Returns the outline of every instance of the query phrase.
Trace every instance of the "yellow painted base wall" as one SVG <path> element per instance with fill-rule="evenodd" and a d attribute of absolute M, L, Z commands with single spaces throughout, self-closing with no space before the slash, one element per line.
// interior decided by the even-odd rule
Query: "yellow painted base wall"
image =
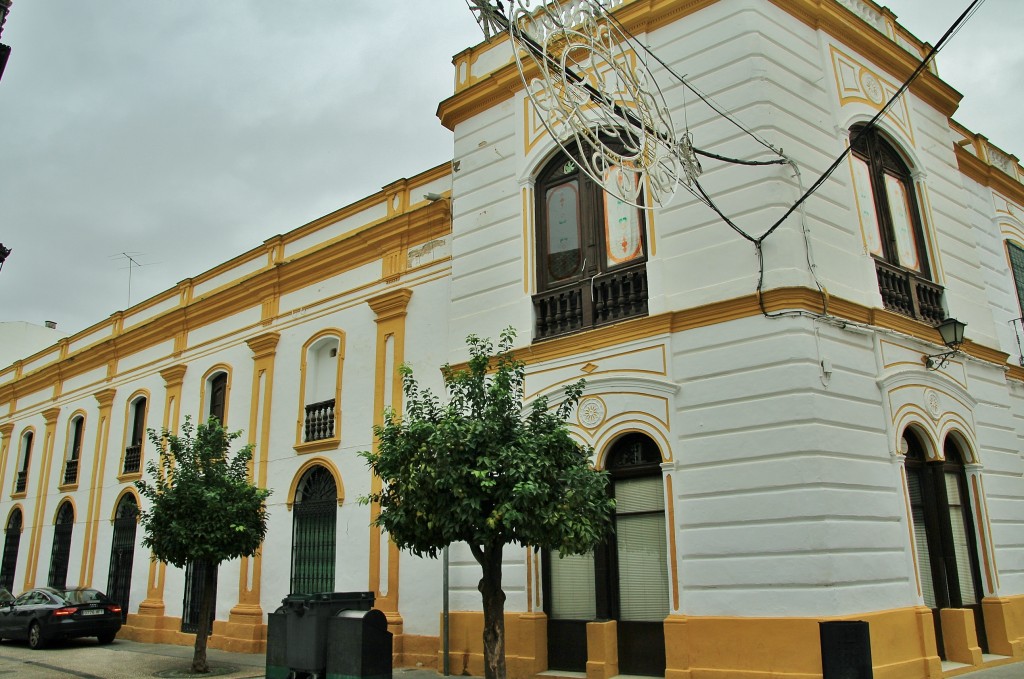
<path fill-rule="evenodd" d="M 507 675 L 509 679 L 528 679 L 547 669 L 547 653 L 546 616 L 542 613 L 505 613 L 505 631 Z M 449 618 L 449 658 L 451 675 L 463 675 L 484 676 L 483 639 L 483 613 L 474 611 L 452 611 Z M 439 649 L 438 667 L 442 666 L 443 660 Z"/>

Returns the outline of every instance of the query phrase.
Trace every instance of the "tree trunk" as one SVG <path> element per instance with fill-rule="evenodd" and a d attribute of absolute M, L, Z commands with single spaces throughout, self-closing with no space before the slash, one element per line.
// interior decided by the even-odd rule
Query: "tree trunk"
<path fill-rule="evenodd" d="M 215 605 L 214 596 L 217 574 L 217 568 L 213 563 L 204 562 L 202 565 L 203 577 L 199 611 L 198 615 L 197 628 L 191 672 L 195 674 L 208 673 L 209 669 L 207 658 L 207 643 Z M 195 566 L 200 567 L 199 562 Z"/>
<path fill-rule="evenodd" d="M 471 546 L 474 554 L 482 568 L 483 574 L 478 586 L 482 599 L 484 619 L 483 640 L 485 667 L 485 679 L 506 679 L 505 646 L 504 613 L 505 594 L 502 589 L 502 544 L 490 545 L 485 549 Z"/>

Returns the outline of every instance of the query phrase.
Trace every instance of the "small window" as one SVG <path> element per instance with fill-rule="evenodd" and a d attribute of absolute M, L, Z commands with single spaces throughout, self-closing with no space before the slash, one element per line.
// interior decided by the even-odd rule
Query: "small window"
<path fill-rule="evenodd" d="M 1021 317 L 1024 317 L 1024 248 L 1014 242 L 1008 241 L 1006 242 L 1008 256 L 1017 294 L 1018 306 L 1021 313 Z"/>
<path fill-rule="evenodd" d="M 219 372 L 207 379 L 208 408 L 207 415 L 207 419 L 215 417 L 222 425 L 225 425 L 226 403 L 228 383 L 228 376 L 226 372 Z"/>
<path fill-rule="evenodd" d="M 81 455 L 85 421 L 83 416 L 76 416 L 71 421 L 69 429 L 69 435 L 65 459 L 62 481 L 63 485 L 71 485 L 78 483 L 79 473 L 79 467 Z"/>
<path fill-rule="evenodd" d="M 302 410 L 300 417 L 301 426 L 298 438 L 298 444 L 307 444 L 319 441 L 336 441 L 340 436 L 340 410 L 338 400 L 340 396 L 342 358 L 342 339 L 336 334 L 326 334 L 312 340 L 304 349 L 304 358 L 302 366 L 302 389 L 303 393 Z"/>
<path fill-rule="evenodd" d="M 608 193 L 581 170 L 574 157 L 560 152 L 539 173 L 536 185 L 537 294 L 533 298 L 535 313 L 535 339 L 543 339 L 647 314 L 646 240 L 643 210 L 622 201 Z"/>
<path fill-rule="evenodd" d="M 851 158 L 857 202 L 868 251 L 875 258 L 877 279 L 885 308 L 933 324 L 940 322 L 945 316 L 942 300 L 942 288 L 933 282 L 921 217 L 910 168 L 894 147 L 877 129 L 860 126 L 851 129 L 852 151 Z"/>
<path fill-rule="evenodd" d="M 15 480 L 14 492 L 17 494 L 25 493 L 27 489 L 29 466 L 30 465 L 34 435 L 34 431 L 27 431 L 21 437 L 19 449 L 19 461 L 17 474 Z"/>
<path fill-rule="evenodd" d="M 123 474 L 132 474 L 141 472 L 141 459 L 143 443 L 146 431 L 147 398 L 141 395 L 131 403 L 129 421 L 129 436 L 124 458 Z"/>

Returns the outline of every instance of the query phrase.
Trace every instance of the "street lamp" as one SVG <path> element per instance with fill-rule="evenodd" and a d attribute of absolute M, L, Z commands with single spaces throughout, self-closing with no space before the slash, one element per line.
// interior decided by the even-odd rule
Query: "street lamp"
<path fill-rule="evenodd" d="M 923 356 L 924 363 L 929 370 L 938 370 L 945 367 L 950 357 L 957 353 L 964 340 L 964 331 L 967 324 L 952 318 L 946 318 L 936 326 L 944 344 L 950 351 L 940 354 Z"/>

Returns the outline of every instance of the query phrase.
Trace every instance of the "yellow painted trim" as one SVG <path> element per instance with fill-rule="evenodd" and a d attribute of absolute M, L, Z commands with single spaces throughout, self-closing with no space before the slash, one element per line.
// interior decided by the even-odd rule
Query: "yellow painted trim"
<path fill-rule="evenodd" d="M 16 439 L 18 443 L 16 450 L 14 477 L 12 481 L 11 492 L 10 497 L 13 499 L 26 497 L 31 475 L 32 453 L 33 449 L 37 447 L 37 434 L 35 426 L 30 425 L 23 428 Z M 19 466 L 24 466 L 26 471 L 26 476 L 25 491 L 19 493 L 15 490 L 17 483 L 17 475 L 19 471 Z M 28 452 L 29 457 L 28 464 L 23 463 L 22 451 L 24 438 L 27 433 L 32 433 L 32 444 Z M 13 431 L 14 424 L 10 423 Z"/>
<path fill-rule="evenodd" d="M 208 404 L 206 400 L 206 392 L 211 379 L 221 372 L 227 374 L 227 382 L 225 388 L 225 399 L 222 425 L 226 428 L 229 416 L 230 397 L 231 389 L 233 385 L 233 370 L 230 365 L 223 363 L 217 363 L 209 368 L 203 375 L 200 381 L 200 397 L 199 401 L 201 410 L 197 417 L 197 422 L 207 422 Z"/>
<path fill-rule="evenodd" d="M 668 524 L 668 529 L 671 585 L 673 610 L 679 610 L 680 606 L 679 581 L 679 573 L 676 541 L 677 537 L 675 514 L 673 483 L 672 473 L 665 474 L 666 517 Z"/>
<path fill-rule="evenodd" d="M 14 422 L 7 422 L 0 426 L 0 493 L 4 487 L 7 468 L 12 437 L 15 426 Z"/>
<path fill-rule="evenodd" d="M 971 485 L 973 492 L 974 507 L 973 511 L 976 531 L 981 548 L 982 563 L 986 584 L 986 592 L 995 592 L 995 584 L 992 574 L 993 570 L 993 566 L 990 562 L 990 558 L 988 544 L 988 538 L 984 520 L 985 515 L 982 511 L 982 496 L 981 489 L 978 483 L 978 476 L 971 477 Z"/>
<path fill-rule="evenodd" d="M 373 425 L 383 426 L 385 404 L 390 402 L 392 408 L 398 413 L 402 413 L 402 380 L 398 369 L 405 361 L 404 353 L 407 309 L 413 293 L 410 288 L 391 290 L 366 301 L 374 313 L 377 326 L 373 412 Z M 378 503 L 370 503 L 370 529 L 368 575 L 369 589 L 376 594 L 376 606 L 387 614 L 390 630 L 399 635 L 402 631 L 403 621 L 399 611 L 399 563 L 400 555 L 394 543 L 388 539 L 388 572 L 386 576 L 386 595 L 381 585 L 381 529 L 373 523 L 379 515 L 380 508 Z M 392 363 L 394 370 L 392 375 L 385 374 L 388 363 L 388 338 L 392 340 Z M 382 486 L 381 478 L 371 475 L 371 492 L 379 492 Z M 377 449 L 378 441 L 374 436 L 373 449 Z M 390 389 L 390 399 L 385 398 Z"/>
<path fill-rule="evenodd" d="M 30 589 L 35 586 L 35 573 L 37 569 L 43 529 L 42 518 L 45 514 L 47 497 L 46 484 L 49 477 L 53 454 L 56 423 L 60 410 L 59 406 L 47 410 L 42 413 L 45 423 L 43 450 L 36 490 L 35 505 L 32 522 L 33 528 L 30 541 L 28 562 L 24 589 Z"/>
<path fill-rule="evenodd" d="M 919 571 L 912 509 L 910 505 L 908 484 L 905 467 L 902 464 L 899 469 L 906 517 L 908 530 L 908 542 L 911 548 L 911 553 L 913 561 L 915 580 L 918 597 L 922 597 L 922 593 L 921 576 Z"/>
<path fill-rule="evenodd" d="M 117 510 L 120 503 L 124 497 L 129 495 L 133 497 L 137 506 L 141 507 L 142 505 L 141 499 L 138 493 L 133 486 L 126 486 L 118 493 L 113 502 L 109 517 L 110 524 L 113 525 L 116 518 Z M 138 517 L 136 517 L 136 521 L 138 524 Z"/>
<path fill-rule="evenodd" d="M 318 466 L 323 467 L 329 471 L 334 479 L 336 484 L 337 498 L 337 503 L 339 507 L 343 505 L 345 495 L 345 491 L 341 473 L 335 465 L 330 459 L 321 456 L 307 460 L 302 464 L 294 475 L 289 487 L 286 502 L 286 507 L 288 511 L 292 511 L 295 500 L 295 496 L 299 484 L 304 475 L 314 467 Z"/>
<path fill-rule="evenodd" d="M 297 453 L 306 453 L 338 448 L 341 437 L 341 426 L 342 396 L 341 391 L 346 339 L 345 331 L 337 328 L 326 328 L 311 336 L 303 345 L 301 351 L 299 394 L 295 436 L 295 449 Z M 334 338 L 337 342 L 337 348 L 334 396 L 335 400 L 334 419 L 334 438 L 311 442 L 303 442 L 303 432 L 305 416 L 307 374 L 309 351 L 313 345 L 327 338 Z"/>
<path fill-rule="evenodd" d="M 95 462 L 92 469 L 91 479 L 89 487 L 91 491 L 88 497 L 86 523 L 86 539 L 84 543 L 80 584 L 92 583 L 97 545 L 99 524 L 99 509 L 101 505 L 104 474 L 108 456 L 103 452 L 108 450 L 112 406 L 116 393 L 115 389 L 107 389 L 94 394 L 98 409 L 97 429 L 95 439 Z"/>
<path fill-rule="evenodd" d="M 958 145 L 953 145 L 959 169 L 965 176 L 984 186 L 991 188 L 1009 199 L 1019 203 L 1024 203 L 1024 185 L 1014 177 L 991 165 L 981 158 L 967 151 Z"/>
<path fill-rule="evenodd" d="M 49 525 L 56 525 L 56 520 L 61 508 L 65 504 L 70 504 L 72 509 L 73 519 L 73 523 L 78 523 L 79 512 L 72 496 L 63 496 L 58 501 L 51 517 Z"/>

